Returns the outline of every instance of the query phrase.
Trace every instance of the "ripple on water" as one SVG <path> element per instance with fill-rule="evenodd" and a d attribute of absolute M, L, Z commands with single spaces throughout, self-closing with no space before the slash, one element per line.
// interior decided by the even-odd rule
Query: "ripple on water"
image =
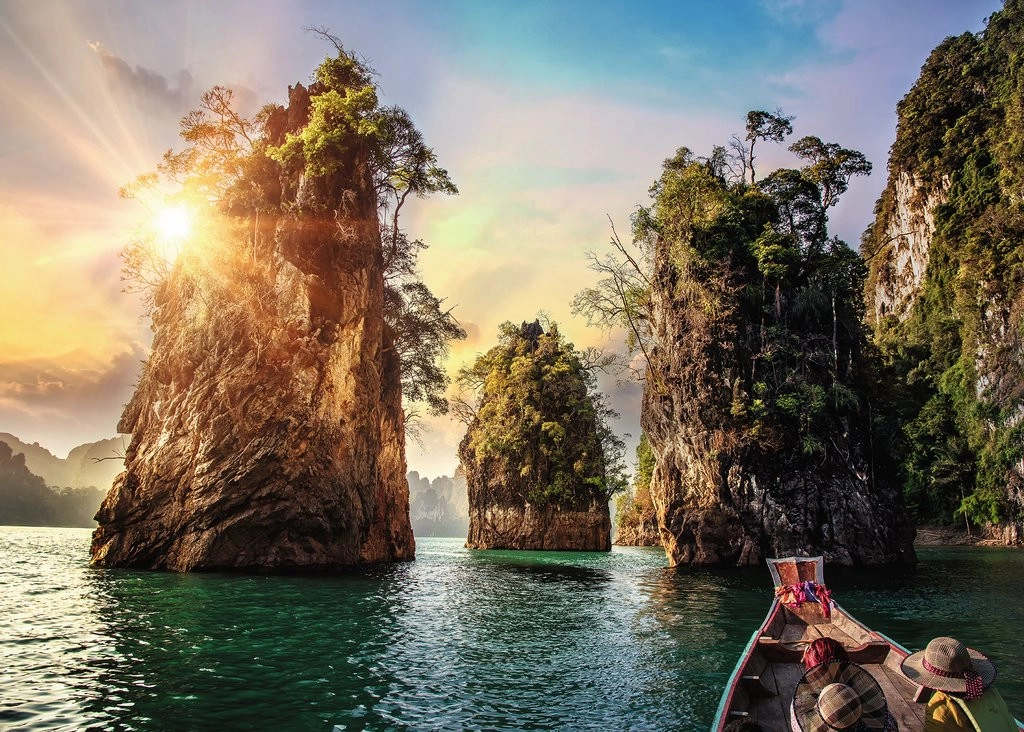
<path fill-rule="evenodd" d="M 0 726 L 9 729 L 157 729 L 268 728 L 326 730 L 438 729 L 706 729 L 737 655 L 766 611 L 771 595 L 767 571 L 671 571 L 660 550 L 626 548 L 605 554 L 466 551 L 459 540 L 419 539 L 418 561 L 337 577 L 249 577 L 94 570 L 87 566 L 89 531 L 4 528 L 0 529 L 0 615 L 8 622 L 0 642 Z M 960 631 L 964 640 L 992 653 L 1000 664 L 1000 686 L 1013 708 L 1022 709 L 1021 667 L 1014 659 L 999 657 L 1009 628 L 1020 628 L 1024 617 L 1013 599 L 1021 571 L 1020 554 L 922 553 L 922 566 L 904 573 L 838 572 L 833 584 L 842 604 L 875 627 L 916 648 L 941 632 Z"/>

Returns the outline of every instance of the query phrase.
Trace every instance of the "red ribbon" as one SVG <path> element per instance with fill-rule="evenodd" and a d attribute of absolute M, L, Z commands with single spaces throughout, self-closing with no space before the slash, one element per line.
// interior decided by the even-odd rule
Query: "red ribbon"
<path fill-rule="evenodd" d="M 972 668 L 967 669 L 961 674 L 948 671 L 934 666 L 929 663 L 926 658 L 922 658 L 922 664 L 925 669 L 931 673 L 944 678 L 951 678 L 956 679 L 963 678 L 966 682 L 966 691 L 965 695 L 966 699 L 971 700 L 979 698 L 984 692 L 984 688 L 981 676 Z"/>

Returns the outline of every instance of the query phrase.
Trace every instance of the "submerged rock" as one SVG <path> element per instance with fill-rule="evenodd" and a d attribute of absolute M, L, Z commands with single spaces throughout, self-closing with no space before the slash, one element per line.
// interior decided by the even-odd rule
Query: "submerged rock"
<path fill-rule="evenodd" d="M 399 364 L 383 316 L 382 254 L 369 149 L 364 139 L 350 131 L 328 173 L 313 177 L 299 165 L 259 160 L 280 179 L 265 178 L 261 191 L 278 191 L 271 214 L 243 216 L 203 243 L 204 252 L 182 257 L 154 297 L 152 354 L 118 428 L 132 435 L 125 467 L 99 510 L 92 545 L 93 565 L 177 570 L 322 571 L 366 563 L 412 560 L 415 546 L 410 524 Z M 310 117 L 310 100 L 327 91 L 319 81 L 307 90 L 300 85 L 291 90 L 289 108 L 276 110 L 266 123 L 271 145 L 304 128 Z"/>

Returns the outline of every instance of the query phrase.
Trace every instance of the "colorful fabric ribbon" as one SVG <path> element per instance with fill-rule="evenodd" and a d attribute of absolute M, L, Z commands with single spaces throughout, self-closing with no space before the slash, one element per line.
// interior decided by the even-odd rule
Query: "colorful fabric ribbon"
<path fill-rule="evenodd" d="M 825 618 L 830 619 L 832 605 L 831 592 L 823 585 L 810 581 L 805 581 L 792 585 L 781 585 L 775 588 L 775 595 L 783 605 L 790 607 L 797 607 L 806 602 L 815 602 L 820 604 Z"/>
<path fill-rule="evenodd" d="M 981 676 L 972 668 L 965 670 L 962 674 L 948 671 L 932 665 L 924 658 L 922 658 L 922 664 L 925 669 L 931 673 L 944 678 L 963 678 L 966 682 L 966 691 L 964 696 L 968 700 L 973 700 L 979 698 L 984 692 L 984 686 Z"/>

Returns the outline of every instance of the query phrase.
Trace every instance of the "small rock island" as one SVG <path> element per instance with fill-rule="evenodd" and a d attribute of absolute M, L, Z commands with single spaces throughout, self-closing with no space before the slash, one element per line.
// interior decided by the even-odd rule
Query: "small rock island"
<path fill-rule="evenodd" d="M 169 153 L 159 171 L 184 177 L 209 219 L 201 246 L 181 254 L 152 294 L 153 350 L 118 428 L 132 435 L 125 467 L 99 509 L 91 551 L 94 566 L 176 570 L 321 571 L 414 558 L 405 457 L 402 366 L 386 314 L 385 268 L 403 242 L 392 200 L 393 220 L 381 221 L 382 195 L 455 190 L 403 111 L 379 106 L 371 73 L 340 48 L 318 68 L 312 85 L 289 87 L 288 106 L 269 105 L 251 122 L 232 111 L 230 90 L 216 88 L 204 97 L 204 109 L 182 120 L 183 138 L 195 144 L 179 157 Z M 423 170 L 386 157 L 392 149 L 413 150 Z"/>
<path fill-rule="evenodd" d="M 502 325 L 499 343 L 460 375 L 461 384 L 475 386 L 480 398 L 458 451 L 468 486 L 470 522 L 467 547 L 481 549 L 610 551 L 611 546 L 608 498 L 622 485 L 616 452 L 618 443 L 604 422 L 605 407 L 593 388 L 593 377 L 572 345 L 564 340 L 553 323 L 546 333 L 538 321 L 517 327 L 510 323 Z"/>

